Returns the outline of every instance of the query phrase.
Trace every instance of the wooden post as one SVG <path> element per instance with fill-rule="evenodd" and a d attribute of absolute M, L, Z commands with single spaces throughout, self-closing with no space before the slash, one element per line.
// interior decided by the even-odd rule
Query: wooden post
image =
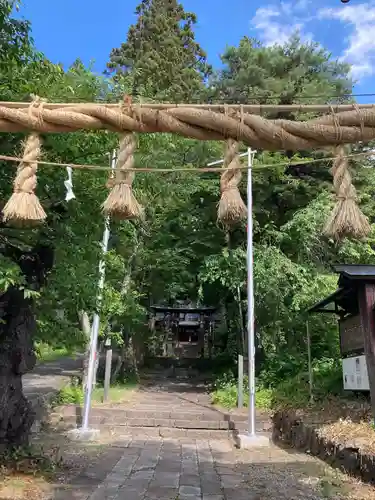
<path fill-rule="evenodd" d="M 105 372 L 104 385 L 104 389 L 103 402 L 107 402 L 109 398 L 109 394 L 111 378 L 112 358 L 112 354 L 111 341 L 110 337 L 108 337 L 105 342 L 106 352 Z"/>
<path fill-rule="evenodd" d="M 245 336 L 245 332 L 243 318 L 243 312 L 242 308 L 241 293 L 239 285 L 237 288 L 237 296 L 239 311 L 240 328 L 241 334 L 241 343 L 242 353 L 244 356 L 245 352 L 245 340 L 246 342 Z"/>
<path fill-rule="evenodd" d="M 244 360 L 243 355 L 238 354 L 238 408 L 243 408 L 243 372 Z"/>
<path fill-rule="evenodd" d="M 206 353 L 206 342 L 204 324 L 204 320 L 203 315 L 204 314 L 200 313 L 200 320 L 199 318 L 200 323 L 198 331 L 199 333 L 198 343 L 199 347 L 199 351 L 200 357 L 204 358 Z"/>
<path fill-rule="evenodd" d="M 368 372 L 373 418 L 375 417 L 375 325 L 374 310 L 373 310 L 375 303 L 375 284 L 371 283 L 360 285 L 358 292 L 358 300 L 364 339 L 364 347 L 366 358 L 367 370 Z"/>

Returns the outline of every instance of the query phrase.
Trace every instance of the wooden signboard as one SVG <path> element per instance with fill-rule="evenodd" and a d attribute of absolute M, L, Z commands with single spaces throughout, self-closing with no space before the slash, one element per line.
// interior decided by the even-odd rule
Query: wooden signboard
<path fill-rule="evenodd" d="M 340 344 L 341 352 L 343 356 L 346 356 L 358 354 L 363 354 L 364 350 L 364 341 L 363 330 L 360 315 L 350 316 L 343 319 L 339 320 Z"/>

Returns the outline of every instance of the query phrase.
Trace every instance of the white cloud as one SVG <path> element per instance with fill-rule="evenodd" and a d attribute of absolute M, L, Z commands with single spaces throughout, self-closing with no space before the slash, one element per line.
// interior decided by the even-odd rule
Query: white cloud
<path fill-rule="evenodd" d="M 255 29 L 259 31 L 261 35 L 261 38 L 265 45 L 284 44 L 295 31 L 299 31 L 301 29 L 301 25 L 297 24 L 298 25 L 289 26 L 282 22 L 280 18 L 281 14 L 281 11 L 269 6 L 270 7 L 264 7 L 257 9 L 255 15 L 251 21 Z"/>
<path fill-rule="evenodd" d="M 375 5 L 372 1 L 358 5 L 347 5 L 340 8 L 327 8 L 321 9 L 318 13 L 319 19 L 335 19 L 345 24 L 345 27 L 349 33 L 344 37 L 347 43 L 347 47 L 340 58 L 352 65 L 352 73 L 354 78 L 361 78 L 375 74 Z"/>
<path fill-rule="evenodd" d="M 370 0 L 359 4 L 355 3 L 343 5 L 339 4 L 331 8 L 320 8 L 316 14 L 316 3 L 311 0 L 271 0 L 272 3 L 257 9 L 251 21 L 252 28 L 256 30 L 261 41 L 268 46 L 276 44 L 285 44 L 296 31 L 304 42 L 310 41 L 315 38 L 312 34 L 307 32 L 307 25 L 314 20 L 314 33 L 319 37 L 319 25 L 326 24 L 331 20 L 337 20 L 341 26 L 335 26 L 331 29 L 332 37 L 332 45 L 337 47 L 337 43 L 346 45 L 339 59 L 352 65 L 352 77 L 358 80 L 375 74 L 375 0 Z M 325 0 L 317 0 L 323 4 Z"/>
<path fill-rule="evenodd" d="M 304 17 L 305 11 L 311 0 L 297 0 L 297 2 L 281 2 L 276 4 L 263 7 L 257 9 L 254 16 L 251 21 L 252 27 L 259 31 L 261 41 L 268 46 L 276 44 L 281 45 L 286 43 L 294 33 L 298 32 L 302 39 L 307 40 L 311 40 L 311 35 L 307 34 L 303 32 L 307 19 Z"/>

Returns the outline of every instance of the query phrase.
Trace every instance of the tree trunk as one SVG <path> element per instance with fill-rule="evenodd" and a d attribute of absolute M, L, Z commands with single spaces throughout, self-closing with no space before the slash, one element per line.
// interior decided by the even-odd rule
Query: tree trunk
<path fill-rule="evenodd" d="M 36 359 L 33 347 L 33 339 L 36 329 L 36 322 L 32 310 L 32 301 L 25 298 L 23 290 L 9 288 L 0 298 L 0 431 L 0 449 L 2 453 L 5 449 L 28 444 L 29 435 L 35 416 L 30 403 L 23 394 L 22 375 L 35 367 Z"/>
<path fill-rule="evenodd" d="M 9 287 L 0 297 L 0 452 L 28 444 L 30 430 L 34 421 L 35 415 L 31 405 L 23 393 L 22 375 L 33 369 L 36 362 L 36 356 L 34 350 L 34 337 L 36 330 L 36 322 L 33 311 L 33 299 L 25 297 L 25 291 L 17 287 Z M 27 288 L 36 291 L 45 283 L 46 276 L 53 266 L 54 250 L 46 245 L 38 244 L 31 251 L 23 252 L 18 248 L 11 245 L 7 245 L 1 249 L 2 254 L 10 258 L 18 264 L 26 280 Z"/>

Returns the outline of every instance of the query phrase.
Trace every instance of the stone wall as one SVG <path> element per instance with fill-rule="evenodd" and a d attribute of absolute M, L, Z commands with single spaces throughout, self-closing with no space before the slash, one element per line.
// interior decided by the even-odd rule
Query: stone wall
<path fill-rule="evenodd" d="M 362 452 L 360 444 L 355 442 L 343 445 L 338 442 L 334 442 L 321 434 L 319 426 L 305 423 L 294 411 L 283 410 L 275 413 L 272 418 L 273 426 L 273 441 L 276 443 L 281 442 L 305 452 L 318 457 L 333 466 L 339 468 L 344 472 L 357 477 L 366 482 L 375 484 L 375 455 Z"/>

